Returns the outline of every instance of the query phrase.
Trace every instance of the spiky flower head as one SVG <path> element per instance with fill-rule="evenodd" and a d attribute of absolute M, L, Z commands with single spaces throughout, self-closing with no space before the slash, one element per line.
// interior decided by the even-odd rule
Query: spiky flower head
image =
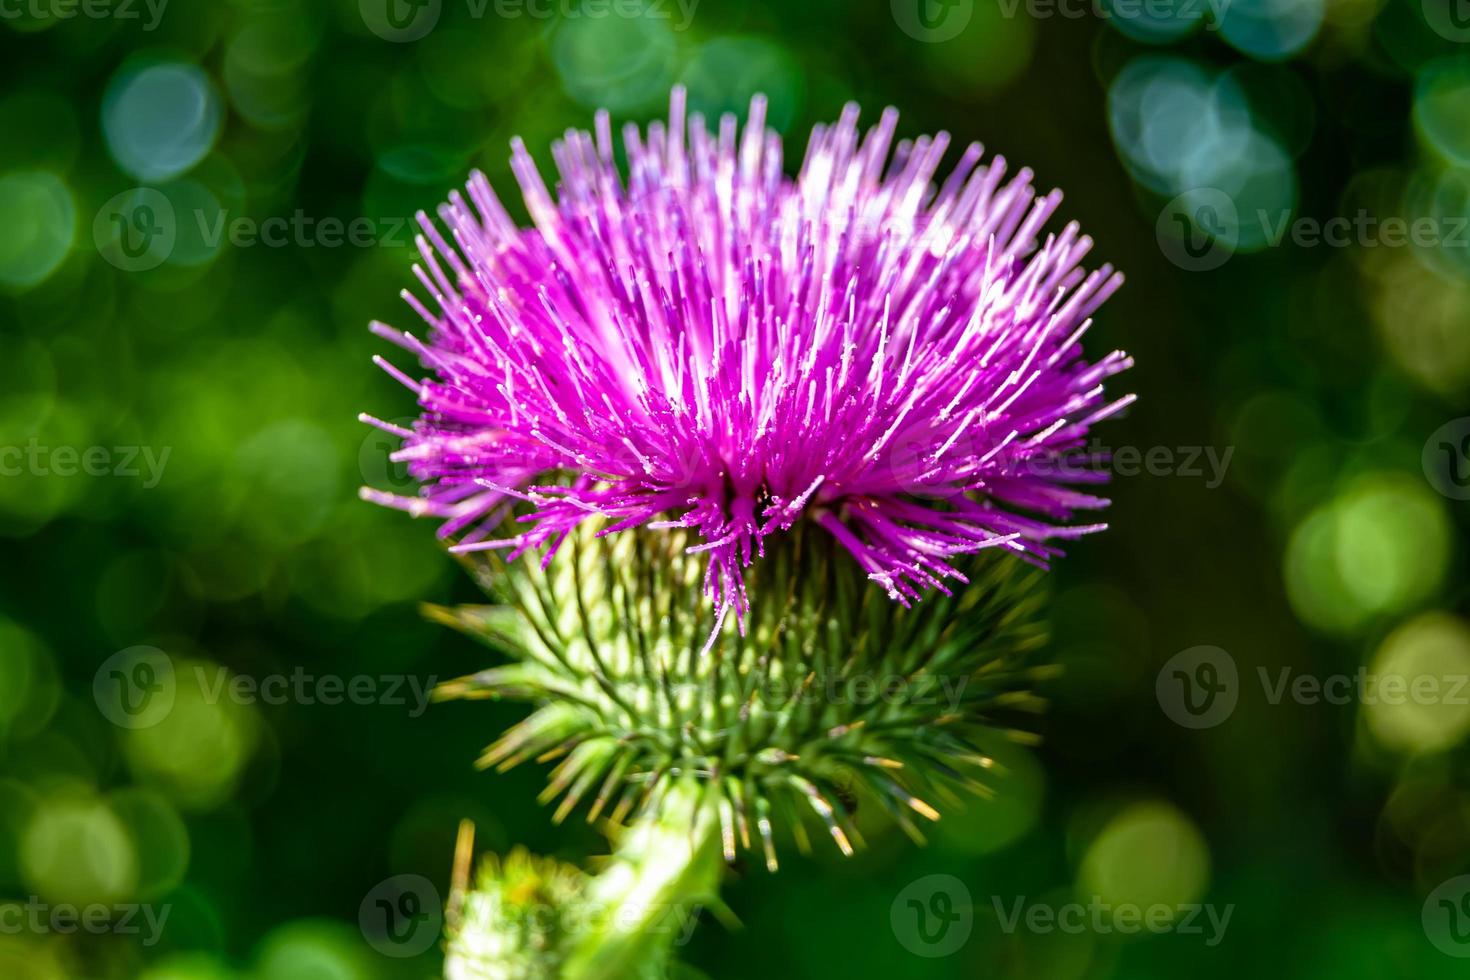
<path fill-rule="evenodd" d="M 755 97 L 743 132 L 729 115 L 712 130 L 675 89 L 669 121 L 623 131 L 628 180 L 620 175 L 609 116 L 600 112 L 593 133 L 569 131 L 553 150 L 561 181 L 553 198 L 522 143 L 515 141 L 513 163 L 534 227 L 518 228 L 479 173 L 439 211 L 445 232 L 421 214 L 419 281 L 428 297 L 404 296 L 429 326 L 427 340 L 374 323 L 375 330 L 417 356 L 433 376 L 420 381 L 380 362 L 417 395 L 423 412 L 410 431 L 379 423 L 405 440 L 397 457 L 424 486 L 417 498 L 363 491 L 368 498 L 439 519 L 458 551 L 508 548 L 510 558 L 537 549 L 548 563 L 574 530 L 593 520 L 604 535 L 640 528 L 669 532 L 703 563 L 700 584 L 720 620 L 733 608 L 742 624 L 752 602 L 745 575 L 773 541 L 809 524 L 901 602 L 964 577 L 956 556 L 996 547 L 1046 562 L 1058 541 L 1096 528 L 1071 524 L 1074 513 L 1106 502 L 1078 488 L 1105 478 L 1074 460 L 1091 425 L 1131 400 L 1109 400 L 1102 383 L 1131 363 L 1118 351 L 1090 363 L 1080 345 L 1092 313 L 1122 281 L 1107 265 L 1088 274 L 1079 266 L 1092 244 L 1073 223 L 1037 243 L 1061 193 L 1037 196 L 1026 168 L 1007 181 L 1007 164 L 972 144 L 940 186 L 933 183 L 949 141 L 945 134 L 894 143 L 895 111 L 861 135 L 856 105 L 814 132 L 796 179 L 785 176 L 780 138 L 765 127 L 765 100 Z"/>

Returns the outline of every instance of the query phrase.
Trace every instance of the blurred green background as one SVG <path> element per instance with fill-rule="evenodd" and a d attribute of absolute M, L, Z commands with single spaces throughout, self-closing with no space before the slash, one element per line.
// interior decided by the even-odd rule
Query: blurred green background
<path fill-rule="evenodd" d="M 399 895 L 446 892 L 457 820 L 474 818 L 484 850 L 520 844 L 574 861 L 605 846 L 579 819 L 557 829 L 535 800 L 544 772 L 478 775 L 472 759 L 522 708 L 466 703 L 419 708 L 413 690 L 485 665 L 489 654 L 420 618 L 417 602 L 475 601 L 476 592 L 423 524 L 357 501 L 358 484 L 407 490 L 385 440 L 354 418 L 411 416 L 410 396 L 370 364 L 369 319 L 414 326 L 397 293 L 411 283 L 411 220 L 480 166 L 523 220 L 506 157 L 516 133 L 549 170 L 549 141 L 606 105 L 618 120 L 657 118 L 675 81 L 704 112 L 737 111 L 764 90 L 792 158 L 846 100 L 901 109 L 904 135 L 943 129 L 1032 168 L 1130 281 L 1103 310 L 1088 343 L 1132 351 L 1138 407 L 1097 432 L 1103 446 L 1152 462 L 1118 469 L 1109 533 L 1080 541 L 1053 574 L 1052 655 L 1064 665 L 1036 753 L 1004 748 L 998 798 L 943 822 L 927 850 L 876 823 L 859 857 L 790 858 L 774 878 L 752 862 L 734 871 L 726 895 L 744 930 L 706 919 L 682 956 L 709 976 L 1105 978 L 1465 976 L 1470 923 L 1470 709 L 1454 680 L 1470 673 L 1464 533 L 1470 457 L 1470 18 L 1462 0 L 869 0 L 617 0 L 361 0 L 0 0 L 0 832 L 0 978 L 376 980 L 437 974 L 434 944 L 394 944 L 365 926 L 380 898 L 431 935 L 435 924 Z M 1230 910 L 1222 932 L 1172 911 L 1156 934 L 1127 934 L 1107 915 L 1076 929 L 1006 924 L 1018 901 L 1057 910 L 1079 903 Z M 1359 670 L 1443 682 L 1432 698 L 1277 696 L 1281 679 L 1356 677 Z M 908 899 L 928 909 L 938 888 L 970 911 L 944 951 L 917 934 Z M 117 715 L 114 684 L 155 683 L 170 667 L 178 679 L 166 717 Z M 64 905 L 101 909 L 95 928 L 63 928 L 51 914 Z M 296 677 L 321 696 L 267 698 L 268 680 Z M 1217 685 L 1208 718 L 1189 712 L 1190 680 Z M 363 697 L 331 697 L 320 683 L 358 679 Z M 1387 218 L 1425 233 L 1394 238 Z"/>

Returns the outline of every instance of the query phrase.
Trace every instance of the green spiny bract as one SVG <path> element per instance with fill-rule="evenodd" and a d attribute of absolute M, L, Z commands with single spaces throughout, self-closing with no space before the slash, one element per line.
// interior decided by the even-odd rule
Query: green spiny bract
<path fill-rule="evenodd" d="M 445 975 L 448 980 L 551 980 L 560 976 L 573 930 L 567 921 L 568 911 L 575 908 L 586 882 L 586 875 L 573 866 L 515 849 L 503 861 L 493 856 L 485 857 L 472 888 L 460 898 L 460 905 L 451 918 L 446 954 Z"/>
<path fill-rule="evenodd" d="M 545 570 L 534 562 L 485 559 L 474 568 L 484 587 L 505 604 L 429 612 L 512 656 L 514 661 L 440 686 L 439 698 L 503 698 L 534 702 L 536 710 L 487 749 L 479 763 L 505 770 L 526 760 L 558 760 L 542 801 L 559 798 L 558 821 L 587 799 L 589 821 L 606 812 L 616 825 L 657 805 L 661 785 L 692 776 L 714 791 L 724 856 L 758 841 L 770 869 L 776 866 L 773 826 L 783 817 L 803 845 L 802 814 L 815 815 L 846 854 L 858 838 L 852 815 L 861 801 L 883 807 L 913 837 L 922 840 L 914 816 L 939 819 L 935 805 L 958 803 L 957 787 L 985 794 L 984 772 L 993 762 L 976 744 L 987 729 L 1027 739 L 1006 717 L 1041 706 L 1030 687 L 1045 669 L 1027 662 L 1045 637 L 1036 619 L 1041 575 L 1009 555 L 980 554 L 966 568 L 972 581 L 953 596 L 936 593 L 910 609 L 895 603 L 822 535 L 793 533 L 751 568 L 744 635 L 732 620 L 714 634 L 714 615 L 700 593 L 705 564 L 686 550 L 693 541 L 680 531 L 643 531 L 604 537 L 579 529 Z"/>
<path fill-rule="evenodd" d="M 491 855 L 482 862 L 477 879 L 457 884 L 448 912 L 445 980 L 662 980 L 678 972 L 673 949 L 687 940 L 704 907 L 723 909 L 717 894 L 723 864 L 717 842 L 719 818 L 716 794 L 702 780 L 690 777 L 665 781 L 659 788 L 657 813 L 619 832 L 618 847 L 595 876 L 553 859 L 536 857 L 518 848 L 502 861 Z M 470 841 L 461 831 L 461 857 L 468 868 Z"/>

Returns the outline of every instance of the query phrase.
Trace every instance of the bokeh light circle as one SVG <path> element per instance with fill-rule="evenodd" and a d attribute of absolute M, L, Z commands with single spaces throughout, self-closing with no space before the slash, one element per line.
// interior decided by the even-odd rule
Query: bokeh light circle
<path fill-rule="evenodd" d="M 0 237 L 0 286 L 17 291 L 25 291 L 42 283 L 54 273 L 69 253 L 75 237 L 76 211 L 71 192 L 59 177 L 46 171 L 20 171 L 0 175 L 0 227 L 5 231 Z"/>
<path fill-rule="evenodd" d="M 111 80 L 103 99 L 102 116 L 104 135 L 113 158 L 125 172 L 141 181 L 156 182 L 169 180 L 186 172 L 206 156 L 214 145 L 221 125 L 221 110 L 218 96 L 209 77 L 196 65 L 181 63 L 164 63 L 141 67 L 124 67 Z"/>
<path fill-rule="evenodd" d="M 1470 58 L 1456 57 L 1438 60 L 1428 65 L 1419 73 L 1414 92 L 1413 117 L 1423 140 L 1450 161 L 1458 165 L 1470 165 Z"/>
<path fill-rule="evenodd" d="M 599 19 L 584 17 L 560 23 L 551 39 L 551 59 L 568 95 L 584 106 L 605 108 L 613 112 L 628 111 L 656 104 L 666 98 L 675 68 L 676 42 L 669 21 L 651 16 L 628 16 L 619 14 Z"/>
<path fill-rule="evenodd" d="M 1376 652 L 1368 673 L 1376 680 L 1372 689 L 1364 693 L 1364 711 L 1368 727 L 1382 745 L 1402 752 L 1429 752 L 1447 749 L 1462 741 L 1470 728 L 1470 626 L 1453 616 L 1433 613 L 1416 618 L 1390 634 Z"/>
<path fill-rule="evenodd" d="M 1163 906 L 1171 917 L 1183 906 L 1197 901 L 1206 891 L 1210 875 L 1210 854 L 1204 838 L 1192 820 L 1173 805 L 1160 801 L 1144 801 L 1130 805 L 1115 815 L 1101 829 L 1086 850 L 1078 869 L 1077 886 L 1080 898 L 1100 900 L 1103 904 L 1141 909 Z"/>
<path fill-rule="evenodd" d="M 171 711 L 153 726 L 129 731 L 123 747 L 130 767 L 139 780 L 154 786 L 181 805 L 196 809 L 208 809 L 228 798 L 234 792 L 259 740 L 259 720 L 253 705 L 240 703 L 229 694 L 233 675 L 220 665 L 200 661 L 177 662 L 175 666 L 179 677 Z"/>
<path fill-rule="evenodd" d="M 768 99 L 767 124 L 779 131 L 786 131 L 800 110 L 804 78 L 800 65 L 782 48 L 762 39 L 750 37 L 723 37 L 712 40 L 699 49 L 684 70 L 680 81 L 688 88 L 690 110 L 702 112 L 711 122 L 727 111 L 744 118 L 753 94 L 764 93 Z"/>
<path fill-rule="evenodd" d="M 1185 0 L 1168 3 L 1139 3 L 1133 0 L 1101 0 L 1101 7 L 1110 25 L 1126 37 L 1146 43 L 1165 44 L 1179 40 L 1199 27 L 1207 13 L 1216 21 L 1219 13 L 1229 9 L 1230 0 Z"/>
<path fill-rule="evenodd" d="M 1421 481 L 1398 474 L 1380 474 L 1362 477 L 1328 504 L 1309 514 L 1294 530 L 1287 545 L 1284 568 L 1287 597 L 1301 620 L 1327 632 L 1352 632 L 1374 616 L 1401 612 L 1433 595 L 1443 579 L 1449 559 L 1450 524 L 1441 500 Z"/>
<path fill-rule="evenodd" d="M 1325 18 L 1326 6 L 1324 0 L 1227 0 L 1220 21 L 1219 34 L 1225 41 L 1245 54 L 1263 61 L 1284 60 L 1302 51 L 1318 33 Z"/>
<path fill-rule="evenodd" d="M 137 884 L 138 860 L 133 840 L 119 817 L 103 801 L 74 790 L 63 790 L 41 801 L 22 835 L 21 860 L 24 879 L 37 895 L 50 901 L 80 904 L 114 902 L 132 896 Z"/>

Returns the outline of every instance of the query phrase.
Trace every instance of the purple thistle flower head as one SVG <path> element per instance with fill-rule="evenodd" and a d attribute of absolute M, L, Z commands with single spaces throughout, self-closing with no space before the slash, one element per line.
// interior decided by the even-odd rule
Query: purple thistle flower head
<path fill-rule="evenodd" d="M 1100 528 L 1069 524 L 1075 512 L 1108 503 L 1077 488 L 1107 479 L 1094 465 L 1076 465 L 1090 426 L 1132 401 L 1104 395 L 1104 380 L 1132 363 L 1121 351 L 1089 363 L 1080 345 L 1091 315 L 1123 281 L 1108 265 L 1089 273 L 1079 266 L 1093 243 L 1073 224 L 1037 242 L 1062 194 L 1037 195 L 1024 168 L 1008 180 L 1002 157 L 981 166 L 982 148 L 971 144 L 942 184 L 933 182 L 949 141 L 946 133 L 893 144 L 897 115 L 891 108 L 864 134 L 852 104 L 835 124 L 815 128 L 797 178 L 784 175 L 781 139 L 764 125 L 765 100 L 756 96 L 743 132 L 728 114 L 712 132 L 675 89 L 668 123 L 624 129 L 628 179 L 620 178 L 608 113 L 598 113 L 594 133 L 570 131 L 553 149 L 561 180 L 553 197 L 519 139 L 512 164 L 535 226 L 517 228 L 480 172 L 438 212 L 453 244 L 422 213 L 418 278 L 431 302 L 403 293 L 430 328 L 426 341 L 375 322 L 373 330 L 416 355 L 433 376 L 418 382 L 379 358 L 383 368 L 416 393 L 423 413 L 410 432 L 364 417 L 404 438 L 396 458 L 424 485 L 418 498 L 363 490 L 364 498 L 442 520 L 441 535 L 460 539 L 453 550 L 540 550 L 546 564 L 575 525 L 600 517 L 607 535 L 635 528 L 688 528 L 707 563 L 704 589 L 721 614 L 748 609 L 742 570 L 800 520 L 817 526 L 902 603 L 961 576 L 951 559 L 986 548 L 1008 548 L 1042 564 L 1056 552 L 1053 542 Z"/>

